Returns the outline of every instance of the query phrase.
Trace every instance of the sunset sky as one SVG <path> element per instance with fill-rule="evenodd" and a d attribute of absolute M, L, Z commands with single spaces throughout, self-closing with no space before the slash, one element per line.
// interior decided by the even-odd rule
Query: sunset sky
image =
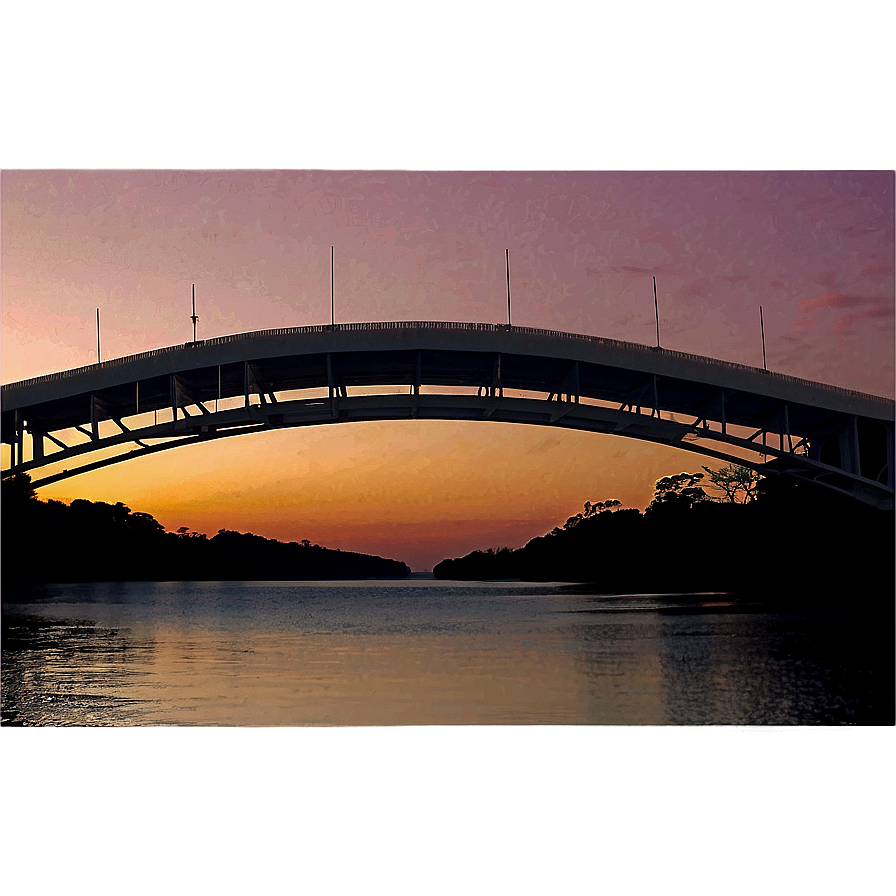
<path fill-rule="evenodd" d="M 190 289 L 196 283 L 198 339 L 267 328 L 329 323 L 329 246 L 336 246 L 336 322 L 415 320 L 506 322 L 504 249 L 510 249 L 513 323 L 654 344 L 653 275 L 658 286 L 662 346 L 761 367 L 759 305 L 763 307 L 769 369 L 889 397 L 894 395 L 894 180 L 892 172 L 678 173 L 431 173 L 294 171 L 6 171 L 2 175 L 2 379 L 4 383 L 96 361 L 95 309 L 100 308 L 104 360 L 190 340 Z M 410 421 L 287 430 L 172 451 L 104 469 L 40 489 L 42 498 L 122 501 L 173 528 L 183 525 L 212 535 L 221 527 L 403 559 L 418 571 L 476 548 L 519 545 L 563 521 L 587 500 L 620 499 L 626 506 L 646 507 L 658 477 L 702 464 L 699 456 L 622 438 L 506 424 Z"/>

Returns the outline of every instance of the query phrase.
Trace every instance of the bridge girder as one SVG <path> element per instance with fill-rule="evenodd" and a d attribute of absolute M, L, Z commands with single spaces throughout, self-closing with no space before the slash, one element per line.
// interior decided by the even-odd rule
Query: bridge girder
<path fill-rule="evenodd" d="M 489 420 L 565 427 L 651 440 L 766 471 L 769 456 L 786 471 L 879 506 L 893 506 L 893 402 L 731 364 L 607 340 L 497 325 L 406 324 L 347 325 L 250 334 L 168 349 L 3 387 L 2 440 L 10 446 L 10 462 L 3 474 L 46 472 L 34 478 L 36 487 L 110 464 L 202 440 L 276 428 L 358 420 L 417 419 Z M 60 472 L 47 469 L 97 452 L 105 456 Z M 402 395 L 360 393 L 386 386 L 408 390 Z M 138 448 L 110 458 L 109 452 L 130 444 Z M 108 419 L 118 428 L 112 433 L 103 430 Z M 26 457 L 25 434 L 32 450 Z"/>

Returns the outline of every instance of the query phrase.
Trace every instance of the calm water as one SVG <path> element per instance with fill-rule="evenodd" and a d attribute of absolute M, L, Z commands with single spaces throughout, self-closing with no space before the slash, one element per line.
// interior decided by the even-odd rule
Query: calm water
<path fill-rule="evenodd" d="M 869 646 L 867 624 L 839 613 L 770 613 L 757 603 L 710 595 L 605 597 L 582 594 L 568 585 L 412 581 L 400 582 L 326 583 L 240 582 L 210 583 L 101 583 L 41 586 L 3 601 L 2 724 L 49 725 L 205 725 L 662 724 L 865 724 L 878 722 L 888 692 Z"/>

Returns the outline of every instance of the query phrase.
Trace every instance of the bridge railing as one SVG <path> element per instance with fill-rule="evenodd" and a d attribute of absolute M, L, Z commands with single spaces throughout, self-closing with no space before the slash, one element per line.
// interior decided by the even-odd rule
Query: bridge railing
<path fill-rule="evenodd" d="M 673 350 L 656 348 L 638 343 L 548 329 L 469 322 L 413 321 L 352 323 L 268 329 L 219 337 L 160 348 L 54 373 L 39 376 L 6 385 L 2 388 L 29 386 L 40 383 L 54 382 L 74 377 L 84 372 L 111 369 L 136 361 L 160 356 L 183 350 L 188 347 L 215 346 L 252 340 L 264 336 L 285 336 L 316 333 L 381 330 L 420 329 L 498 332 L 510 332 L 536 336 L 546 336 L 580 343 L 647 352 L 658 352 L 668 357 L 689 360 L 712 366 L 721 370 L 758 372 L 779 382 L 824 389 L 832 394 L 853 398 L 888 400 L 874 395 L 737 363 Z"/>

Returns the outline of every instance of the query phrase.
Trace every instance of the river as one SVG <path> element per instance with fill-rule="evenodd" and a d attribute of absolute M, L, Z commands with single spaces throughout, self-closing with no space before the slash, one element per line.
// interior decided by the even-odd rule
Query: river
<path fill-rule="evenodd" d="M 856 613 L 772 611 L 760 601 L 723 595 L 599 596 L 567 584 L 463 583 L 414 579 L 406 581 L 324 582 L 147 582 L 40 585 L 4 598 L 2 618 L 2 720 L 4 725 L 83 726 L 328 726 L 488 724 L 688 725 L 832 725 L 892 722 L 892 691 L 869 644 L 872 629 Z"/>

